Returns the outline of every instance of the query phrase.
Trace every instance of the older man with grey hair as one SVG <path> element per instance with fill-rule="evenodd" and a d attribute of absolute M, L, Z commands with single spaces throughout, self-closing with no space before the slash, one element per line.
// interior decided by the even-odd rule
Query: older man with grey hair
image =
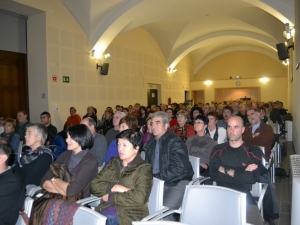
<path fill-rule="evenodd" d="M 148 142 L 146 149 L 146 155 L 145 160 L 153 165 L 153 176 L 157 178 L 165 181 L 163 205 L 168 207 L 171 209 L 177 209 L 181 206 L 183 197 L 185 191 L 185 187 L 189 182 L 194 174 L 193 169 L 189 160 L 188 151 L 186 146 L 182 139 L 174 133 L 169 131 L 169 122 L 167 114 L 161 111 L 159 111 L 152 114 L 151 125 L 153 129 L 154 138 Z M 167 220 L 174 220 L 174 216 L 169 216 Z"/>
<path fill-rule="evenodd" d="M 124 112 L 116 111 L 113 116 L 113 125 L 114 127 L 108 130 L 105 136 L 105 137 L 107 141 L 107 146 L 109 146 L 111 142 L 112 141 L 116 139 L 116 135 L 118 135 L 119 131 L 119 122 L 121 118 L 125 116 L 125 114 Z"/>

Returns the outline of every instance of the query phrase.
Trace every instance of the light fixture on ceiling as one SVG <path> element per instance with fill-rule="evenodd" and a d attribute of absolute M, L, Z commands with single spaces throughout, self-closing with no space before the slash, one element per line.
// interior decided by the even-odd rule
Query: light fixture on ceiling
<path fill-rule="evenodd" d="M 285 66 L 289 65 L 289 59 L 285 59 L 287 60 L 283 60 L 282 62 Z"/>
<path fill-rule="evenodd" d="M 289 26 L 289 23 L 286 23 L 285 26 L 285 30 L 283 32 L 283 36 L 287 39 L 289 40 L 290 39 L 294 36 L 295 32 L 295 30 L 293 26 Z"/>
<path fill-rule="evenodd" d="M 260 77 L 260 82 L 265 83 L 269 82 L 269 78 L 265 77 L 261 78 Z"/>
<path fill-rule="evenodd" d="M 211 80 L 207 80 L 203 83 L 208 86 L 212 84 L 212 81 Z"/>
<path fill-rule="evenodd" d="M 111 56 L 110 53 L 106 53 L 108 54 L 104 54 L 104 58 L 106 59 L 110 57 Z"/>

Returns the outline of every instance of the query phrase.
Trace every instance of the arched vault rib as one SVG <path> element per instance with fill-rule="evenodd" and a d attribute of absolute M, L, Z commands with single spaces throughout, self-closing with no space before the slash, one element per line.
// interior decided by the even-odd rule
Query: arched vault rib
<path fill-rule="evenodd" d="M 194 50 L 200 48 L 204 46 L 209 42 L 211 42 L 215 39 L 220 39 L 223 37 L 230 37 L 230 36 L 234 37 L 238 37 L 246 39 L 248 39 L 253 43 L 258 43 L 262 44 L 274 51 L 276 51 L 275 47 L 276 45 L 276 40 L 272 38 L 259 34 L 251 32 L 243 31 L 219 31 L 221 32 L 216 32 L 205 35 L 197 38 L 189 42 L 182 46 L 177 50 L 172 53 L 169 58 L 168 61 L 169 68 L 174 68 L 182 59 L 184 57 L 189 53 Z"/>
<path fill-rule="evenodd" d="M 278 55 L 267 50 L 260 48 L 256 47 L 242 46 L 238 46 L 234 47 L 231 47 L 223 49 L 210 55 L 206 57 L 199 63 L 195 66 L 194 70 L 194 74 L 195 74 L 208 62 L 219 56 L 230 52 L 243 51 L 251 51 L 260 53 L 268 56 L 269 57 L 275 59 L 273 60 L 278 60 Z"/>

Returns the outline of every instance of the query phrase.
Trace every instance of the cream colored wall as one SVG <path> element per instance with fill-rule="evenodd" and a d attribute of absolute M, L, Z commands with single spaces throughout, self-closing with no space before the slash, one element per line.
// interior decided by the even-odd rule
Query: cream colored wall
<path fill-rule="evenodd" d="M 30 92 L 36 93 L 30 96 L 30 107 L 31 119 L 34 123 L 39 121 L 39 115 L 42 111 L 47 110 L 52 114 L 52 122 L 60 131 L 66 119 L 69 115 L 69 107 L 74 106 L 77 108 L 77 112 L 82 116 L 86 113 L 87 106 L 92 105 L 98 109 L 98 117 L 100 117 L 107 106 L 114 106 L 118 104 L 125 106 L 138 102 L 145 105 L 147 104 L 147 84 L 149 83 L 161 85 L 161 98 L 159 102 L 167 103 L 167 99 L 171 97 L 173 102 L 182 102 L 184 99 L 184 91 L 189 89 L 189 74 L 191 70 L 189 66 L 190 62 L 188 57 L 177 65 L 178 73 L 172 74 L 167 72 L 167 67 L 166 60 L 159 47 L 152 37 L 142 28 L 138 28 L 120 35 L 116 37 L 107 50 L 112 55 L 106 62 L 110 63 L 109 72 L 107 76 L 100 75 L 98 70 L 96 70 L 96 63 L 102 63 L 104 60 L 97 60 L 88 55 L 91 50 L 86 34 L 66 8 L 58 0 L 52 1 L 30 0 L 18 1 L 17 2 L 36 8 L 45 12 L 46 16 L 45 29 L 46 27 L 46 53 L 47 59 L 45 65 L 41 65 L 41 68 L 35 68 L 29 73 L 29 77 L 31 88 Z M 34 83 L 40 74 L 46 83 L 46 85 L 43 90 L 34 91 Z M 70 76 L 70 83 L 62 83 L 62 76 Z M 41 97 L 42 91 L 46 91 L 47 99 L 42 99 Z M 52 75 L 58 76 L 57 82 L 52 82 Z M 39 56 L 39 52 L 37 50 L 33 58 Z M 47 109 L 42 105 L 47 101 Z M 44 28 L 38 27 L 36 33 Z M 58 106 L 58 111 L 54 112 L 55 106 Z M 39 74 L 46 69 L 47 73 Z M 33 36 L 35 31 L 31 31 Z"/>
<path fill-rule="evenodd" d="M 276 78 L 271 78 L 268 83 L 262 83 L 257 79 L 240 79 L 241 83 L 240 88 L 253 87 L 260 87 L 260 100 L 265 102 L 279 100 L 283 102 L 285 107 L 289 108 L 287 100 L 287 88 L 288 82 L 286 77 L 280 77 Z M 210 86 L 204 85 L 204 81 L 190 82 L 190 90 L 204 90 L 205 94 L 205 102 L 215 101 L 215 88 L 239 88 L 235 84 L 236 80 L 214 80 Z"/>

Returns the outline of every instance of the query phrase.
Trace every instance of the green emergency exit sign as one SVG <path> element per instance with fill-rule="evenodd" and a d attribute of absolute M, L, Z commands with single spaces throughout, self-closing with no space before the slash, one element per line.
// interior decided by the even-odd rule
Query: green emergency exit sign
<path fill-rule="evenodd" d="M 69 83 L 69 77 L 67 76 L 63 76 L 63 82 L 65 83 Z"/>

